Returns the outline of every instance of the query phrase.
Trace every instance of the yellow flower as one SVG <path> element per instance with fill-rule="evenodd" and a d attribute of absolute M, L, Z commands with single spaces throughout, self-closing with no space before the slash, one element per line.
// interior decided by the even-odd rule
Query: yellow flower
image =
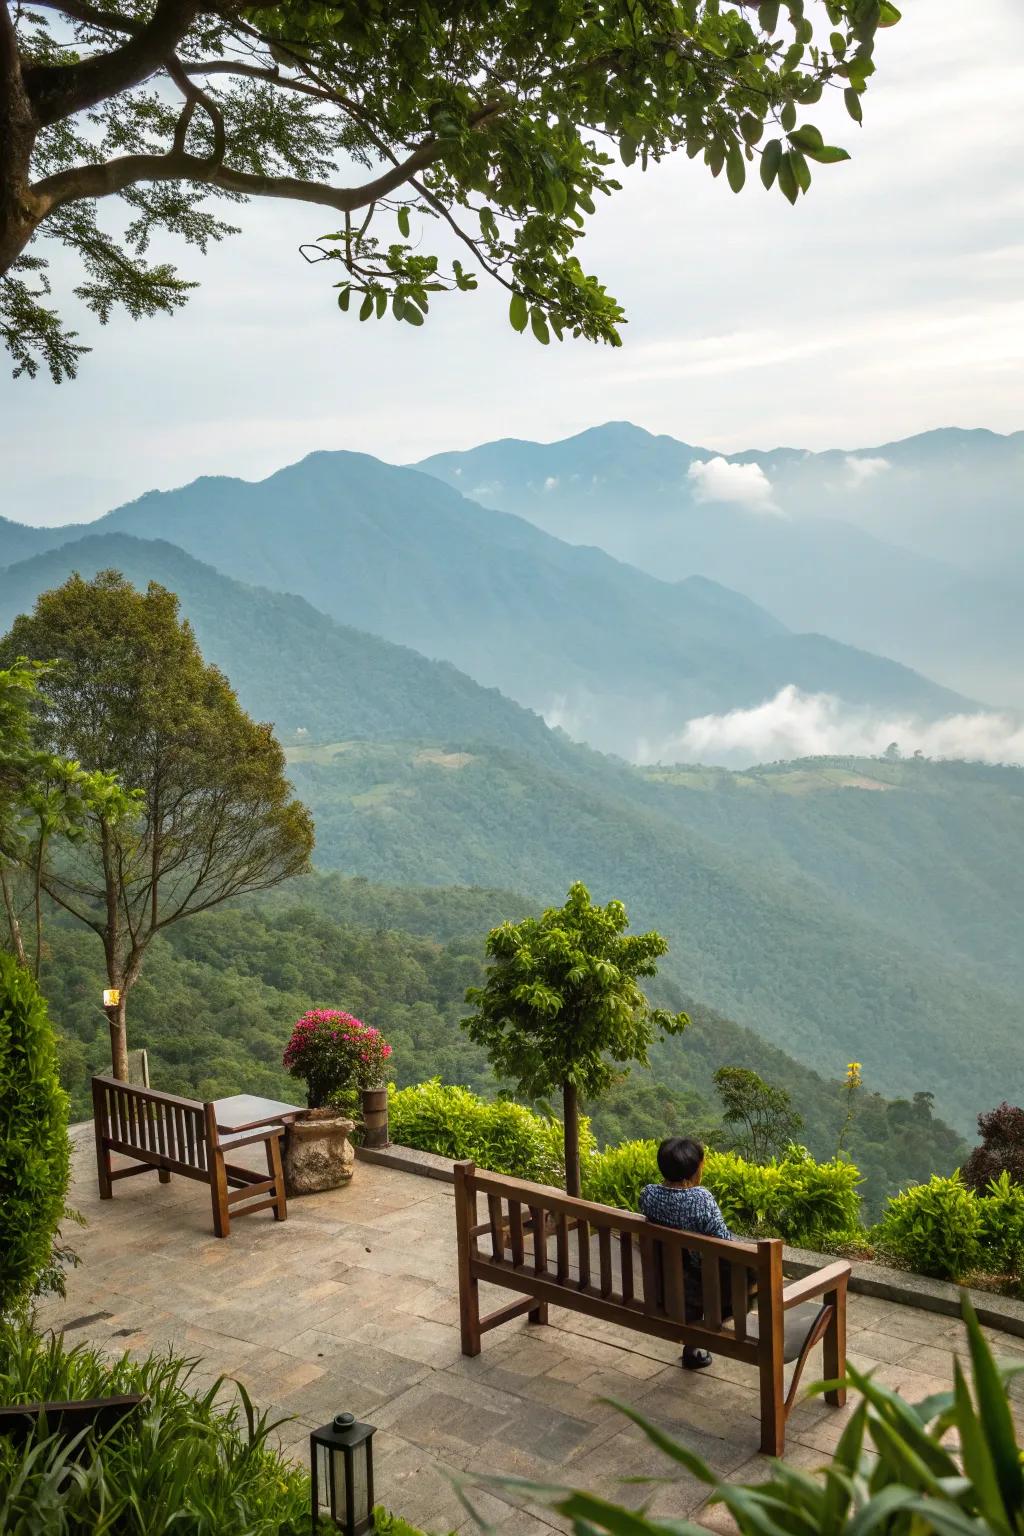
<path fill-rule="evenodd" d="M 859 1087 L 861 1083 L 861 1063 L 854 1061 L 847 1064 L 846 1084 L 851 1088 Z"/>

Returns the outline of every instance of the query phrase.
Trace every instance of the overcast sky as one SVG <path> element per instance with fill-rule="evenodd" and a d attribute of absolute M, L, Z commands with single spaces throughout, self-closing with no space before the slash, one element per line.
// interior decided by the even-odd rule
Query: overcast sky
<path fill-rule="evenodd" d="M 628 178 L 625 191 L 603 207 L 580 253 L 625 305 L 630 319 L 621 351 L 570 342 L 545 348 L 508 330 L 505 298 L 491 290 L 439 299 L 425 328 L 358 322 L 335 309 L 331 270 L 306 267 L 296 247 L 323 232 L 318 212 L 280 203 L 241 210 L 245 231 L 204 258 L 186 248 L 179 265 L 203 286 L 179 315 L 136 323 L 119 317 L 103 330 L 84 317 L 79 328 L 94 347 L 75 383 L 0 379 L 0 513 L 23 521 L 58 523 L 96 515 L 153 487 L 169 488 L 210 472 L 256 479 L 318 447 L 359 449 L 398 462 L 503 436 L 555 439 L 607 419 L 622 419 L 721 451 L 788 445 L 865 447 L 940 425 L 1024 428 L 1024 181 L 1020 169 L 1024 99 L 1024 5 L 1015 0 L 905 0 L 903 23 L 880 35 L 863 129 L 815 108 L 814 119 L 854 153 L 852 164 L 816 168 L 814 188 L 795 210 L 755 180 L 740 197 L 684 157 Z"/>

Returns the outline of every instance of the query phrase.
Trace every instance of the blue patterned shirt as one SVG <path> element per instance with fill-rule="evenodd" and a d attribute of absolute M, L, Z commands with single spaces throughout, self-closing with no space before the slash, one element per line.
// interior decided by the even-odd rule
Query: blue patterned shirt
<path fill-rule="evenodd" d="M 733 1236 L 726 1225 L 716 1200 L 709 1190 L 701 1185 L 684 1188 L 671 1188 L 664 1185 L 647 1184 L 641 1192 L 639 1206 L 641 1214 L 648 1220 L 662 1225 L 692 1232 L 709 1237 L 731 1240 Z"/>

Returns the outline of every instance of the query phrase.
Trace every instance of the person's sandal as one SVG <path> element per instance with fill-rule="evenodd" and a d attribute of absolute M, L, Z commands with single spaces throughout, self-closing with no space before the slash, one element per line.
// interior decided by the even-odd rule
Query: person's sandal
<path fill-rule="evenodd" d="M 699 1370 L 709 1367 L 713 1361 L 713 1355 L 708 1350 L 685 1347 L 683 1353 L 681 1363 L 683 1368 L 689 1370 Z"/>

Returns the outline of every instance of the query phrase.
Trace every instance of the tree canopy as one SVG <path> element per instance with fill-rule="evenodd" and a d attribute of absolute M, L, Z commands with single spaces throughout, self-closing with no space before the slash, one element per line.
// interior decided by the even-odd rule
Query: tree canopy
<path fill-rule="evenodd" d="M 485 944 L 490 963 L 484 986 L 468 989 L 467 1000 L 477 1011 L 463 1023 L 471 1040 L 485 1048 L 497 1076 L 514 1082 L 518 1091 L 534 1099 L 561 1091 L 564 1108 L 567 1190 L 579 1194 L 578 1101 L 600 1098 L 622 1074 L 621 1068 L 630 1062 L 648 1066 L 648 1050 L 657 1032 L 678 1033 L 690 1022 L 686 1014 L 651 1008 L 636 978 L 656 975 L 656 960 L 668 950 L 667 941 L 657 932 L 627 935 L 628 915 L 620 900 L 597 906 L 582 883 L 575 882 L 564 906 L 514 924 L 507 921 L 491 931 Z"/>
<path fill-rule="evenodd" d="M 313 841 L 313 822 L 284 777 L 284 755 L 269 726 L 255 723 L 243 712 L 224 674 L 204 662 L 189 625 L 179 619 L 177 597 L 155 583 L 140 594 L 116 572 L 106 570 L 89 583 L 78 576 L 39 597 L 33 615 L 21 615 L 0 645 L 0 665 L 10 656 L 57 660 L 39 708 L 39 728 L 49 750 L 74 757 L 88 771 L 112 772 L 139 791 L 131 817 L 110 817 L 103 802 L 85 811 L 85 836 L 41 870 L 41 886 L 53 900 L 96 932 L 103 942 L 109 985 L 121 995 L 112 1041 L 115 1071 L 125 1075 L 124 1008 L 153 937 L 169 925 L 244 892 L 265 889 L 307 868 Z"/>
<path fill-rule="evenodd" d="M 235 231 L 218 204 L 260 197 L 303 201 L 337 228 L 303 250 L 310 260 L 339 261 L 339 306 L 420 325 L 436 291 L 473 288 L 480 272 L 508 289 L 510 323 L 544 343 L 565 333 L 617 344 L 624 311 L 575 253 L 596 200 L 618 191 L 617 164 L 648 166 L 680 148 L 740 192 L 752 165 L 792 203 L 811 183 L 809 163 L 847 159 L 806 116 L 827 89 L 843 92 L 850 117 L 859 124 L 878 30 L 900 19 L 890 0 L 825 0 L 812 17 L 797 0 L 462 0 L 458 7 L 425 0 L 289 0 L 249 7 L 211 0 L 0 0 L 0 328 L 19 372 L 72 376 L 84 347 L 47 302 L 50 284 L 38 236 L 69 246 L 85 270 L 75 294 L 104 321 L 118 304 L 135 317 L 179 308 L 193 284 L 146 250 L 165 231 L 201 248 Z M 121 200 L 116 234 L 96 212 L 105 199 Z"/>

